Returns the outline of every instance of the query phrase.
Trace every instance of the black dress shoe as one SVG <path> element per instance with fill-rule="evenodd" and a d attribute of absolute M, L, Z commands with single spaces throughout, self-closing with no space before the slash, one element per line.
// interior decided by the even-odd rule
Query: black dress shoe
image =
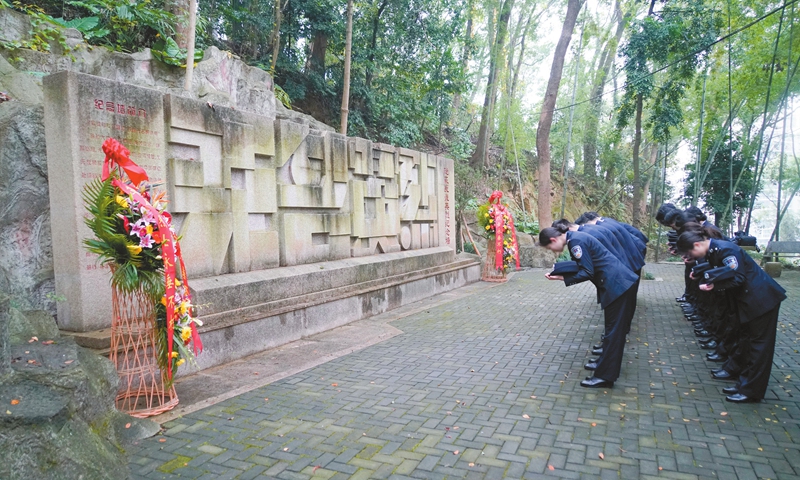
<path fill-rule="evenodd" d="M 730 395 L 726 397 L 727 401 L 735 403 L 757 403 L 761 401 L 760 399 L 756 399 L 751 397 L 749 397 L 740 393 L 735 393 L 737 394 Z"/>
<path fill-rule="evenodd" d="M 738 378 L 727 371 L 723 369 L 722 369 L 716 373 L 712 373 L 712 378 L 719 380 L 737 380 Z"/>
<path fill-rule="evenodd" d="M 688 315 L 686 316 L 687 320 L 694 322 L 699 321 L 703 321 L 705 320 L 702 316 L 698 315 Z"/>
<path fill-rule="evenodd" d="M 580 382 L 580 386 L 588 388 L 610 388 L 614 386 L 614 382 L 595 377 L 592 377 L 587 379 Z"/>
<path fill-rule="evenodd" d="M 715 362 L 722 362 L 726 361 L 726 357 L 722 356 L 715 352 L 716 353 L 708 354 L 706 358 L 710 361 Z"/>
<path fill-rule="evenodd" d="M 597 363 L 595 362 L 590 362 L 586 364 L 585 364 L 584 368 L 587 370 L 595 370 L 597 367 Z"/>
<path fill-rule="evenodd" d="M 701 349 L 708 350 L 716 349 L 718 345 L 717 342 L 712 340 L 712 341 L 700 345 Z"/>
<path fill-rule="evenodd" d="M 695 330 L 695 335 L 698 337 L 707 337 L 711 336 L 710 332 L 709 332 L 706 330 Z"/>
<path fill-rule="evenodd" d="M 595 364 L 599 361 L 599 357 L 598 359 L 589 359 L 588 362 L 590 364 L 594 363 Z"/>
<path fill-rule="evenodd" d="M 682 297 L 677 297 L 676 300 L 678 302 L 682 302 L 686 301 L 686 296 L 684 295 L 680 296 Z"/>
<path fill-rule="evenodd" d="M 716 341 L 714 338 L 709 338 L 711 339 L 702 340 L 698 340 L 699 343 L 702 344 L 707 344 L 711 342 Z"/>
<path fill-rule="evenodd" d="M 718 373 L 724 371 L 724 368 L 720 368 L 716 369 L 711 369 L 710 371 L 712 375 L 716 373 Z"/>
<path fill-rule="evenodd" d="M 595 348 L 592 350 L 592 354 L 597 355 L 602 355 L 603 353 L 603 349 L 602 347 L 600 348 Z"/>
<path fill-rule="evenodd" d="M 738 388 L 737 386 L 733 386 L 731 387 L 726 387 L 722 389 L 722 393 L 728 395 L 733 395 L 738 394 Z"/>
<path fill-rule="evenodd" d="M 686 314 L 691 314 L 696 313 L 696 312 L 695 308 L 691 307 L 682 307 L 682 311 Z"/>
<path fill-rule="evenodd" d="M 593 349 L 601 349 L 603 346 L 602 342 L 597 344 L 593 345 Z"/>

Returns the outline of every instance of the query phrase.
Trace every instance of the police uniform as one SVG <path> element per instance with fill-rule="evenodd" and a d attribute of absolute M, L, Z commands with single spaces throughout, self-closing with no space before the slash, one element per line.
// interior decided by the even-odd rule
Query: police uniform
<path fill-rule="evenodd" d="M 644 260 L 646 257 L 647 244 L 649 243 L 649 238 L 639 230 L 632 226 L 626 223 L 620 222 L 612 218 L 602 217 L 598 220 L 598 224 L 607 224 L 612 225 L 625 231 L 632 237 L 634 238 L 634 244 L 640 253 L 643 260 L 642 264 L 644 265 Z"/>
<path fill-rule="evenodd" d="M 748 337 L 750 343 L 749 354 L 749 364 L 739 375 L 738 392 L 751 399 L 763 399 L 767 389 L 773 361 L 778 317 L 781 302 L 786 298 L 785 290 L 759 267 L 752 258 L 736 245 L 726 241 L 711 239 L 707 257 L 712 266 L 718 267 L 725 266 L 732 270 L 733 274 L 724 279 L 720 278 L 713 282 L 714 290 L 726 291 L 736 307 L 735 317 L 740 322 L 744 335 Z"/>
<path fill-rule="evenodd" d="M 565 275 L 564 279 L 566 287 L 589 280 L 596 286 L 605 318 L 606 332 L 604 343 L 604 353 L 598 361 L 594 376 L 609 382 L 614 382 L 619 376 L 621 367 L 627 329 L 635 309 L 637 275 L 606 249 L 597 239 L 586 233 L 566 231 L 567 243 L 571 257 L 578 265 L 580 269 L 575 275 Z"/>
<path fill-rule="evenodd" d="M 600 217 L 596 225 L 611 231 L 615 236 L 631 258 L 631 268 L 637 277 L 635 292 L 638 291 L 639 284 L 641 277 L 641 271 L 645 263 L 647 237 L 638 230 L 631 226 L 611 218 Z M 629 333 L 636 306 L 636 299 L 634 295 L 633 312 L 629 318 L 625 333 Z"/>

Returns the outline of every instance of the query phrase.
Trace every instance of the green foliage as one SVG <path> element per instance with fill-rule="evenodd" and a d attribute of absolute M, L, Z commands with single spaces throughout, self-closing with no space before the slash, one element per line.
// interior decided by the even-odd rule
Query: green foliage
<path fill-rule="evenodd" d="M 29 5 L 16 0 L 11 4 L 4 0 L 0 8 L 12 8 L 28 15 L 32 27 L 28 34 L 31 38 L 23 41 L 7 42 L 0 42 L 0 47 L 10 52 L 11 61 L 20 60 L 16 53 L 19 49 L 29 49 L 42 52 L 51 52 L 51 45 L 55 44 L 59 46 L 64 54 L 69 54 L 70 49 L 60 28 L 58 23 L 41 8 L 35 5 Z"/>
<path fill-rule="evenodd" d="M 158 40 L 171 39 L 175 32 L 176 17 L 172 14 L 163 9 L 163 3 L 149 0 L 138 1 L 134 0 L 69 0 L 67 4 L 77 9 L 79 13 L 86 12 L 93 16 L 98 18 L 98 24 L 90 30 L 92 36 L 86 38 L 89 43 L 105 46 L 118 51 L 133 52 L 145 47 L 153 47 Z"/>
<path fill-rule="evenodd" d="M 284 89 L 279 86 L 280 85 L 274 84 L 274 91 L 276 99 L 282 103 L 287 109 L 292 109 L 291 101 L 290 97 Z"/>
<path fill-rule="evenodd" d="M 656 141 L 663 142 L 669 138 L 669 130 L 680 125 L 683 118 L 683 110 L 680 103 L 697 70 L 707 53 L 697 51 L 713 42 L 718 37 L 722 18 L 707 0 L 677 0 L 671 2 L 656 14 L 632 23 L 628 39 L 621 49 L 625 64 L 626 81 L 624 93 L 618 114 L 617 122 L 619 129 L 627 126 L 635 114 L 637 97 L 641 96 L 644 100 L 652 99 L 650 114 L 645 123 Z M 657 69 L 666 69 L 663 76 L 656 76 Z"/>
<path fill-rule="evenodd" d="M 131 292 L 141 287 L 157 301 L 163 293 L 163 263 L 151 249 L 136 249 L 132 240 L 126 235 L 118 232 L 124 231 L 121 218 L 123 207 L 115 201 L 116 189 L 112 184 L 113 176 L 105 181 L 96 179 L 85 186 L 83 194 L 83 200 L 89 215 L 85 217 L 84 221 L 96 238 L 84 239 L 84 245 L 87 250 L 97 255 L 102 265 L 116 266 L 112 274 L 111 283 L 122 291 Z"/>
<path fill-rule="evenodd" d="M 520 211 L 516 211 L 514 214 L 514 225 L 517 231 L 533 235 L 538 235 L 540 231 L 538 221 L 534 219 L 533 215 Z"/>
<path fill-rule="evenodd" d="M 165 38 L 159 38 L 152 47 L 151 52 L 153 56 L 164 63 L 175 66 L 186 66 L 187 49 L 181 49 L 175 41 L 170 37 Z M 194 53 L 194 62 L 202 60 L 203 56 L 203 51 L 198 49 Z"/>
<path fill-rule="evenodd" d="M 718 150 L 710 166 L 704 183 L 700 187 L 700 198 L 705 203 L 707 210 L 720 213 L 724 213 L 729 202 L 731 185 L 730 174 L 732 168 L 734 184 L 741 173 L 741 179 L 733 194 L 733 214 L 739 214 L 747 209 L 755 178 L 754 170 L 748 167 L 744 157 L 739 150 L 740 144 L 734 141 L 732 145 L 725 145 Z M 696 178 L 695 171 L 695 164 L 687 165 L 687 174 L 684 195 L 687 199 L 693 199 Z M 730 217 L 723 219 L 723 225 L 730 221 Z M 731 163 L 730 151 L 731 147 L 733 151 L 733 159 Z"/>

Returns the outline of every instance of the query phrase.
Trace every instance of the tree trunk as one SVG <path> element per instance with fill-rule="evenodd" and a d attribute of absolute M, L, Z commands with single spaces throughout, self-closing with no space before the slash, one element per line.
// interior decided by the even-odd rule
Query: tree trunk
<path fill-rule="evenodd" d="M 555 50 L 548 83 L 546 89 L 537 130 L 536 144 L 538 160 L 539 185 L 537 203 L 539 225 L 543 228 L 551 225 L 552 221 L 551 203 L 551 180 L 550 176 L 551 160 L 551 155 L 549 139 L 559 86 L 562 76 L 564 61 L 579 12 L 583 4 L 583 0 L 568 0 L 568 6 L 560 37 Z"/>
<path fill-rule="evenodd" d="M 313 35 L 310 55 L 306 64 L 306 71 L 316 73 L 320 75 L 324 75 L 325 65 L 325 59 L 328 42 L 328 37 L 327 33 L 320 31 L 316 31 Z"/>
<path fill-rule="evenodd" d="M 377 37 L 380 24 L 380 17 L 388 5 L 388 0 L 382 0 L 373 19 L 370 46 L 367 65 L 365 67 L 365 90 L 370 91 L 373 78 L 373 72 L 375 56 L 375 51 L 377 47 Z"/>
<path fill-rule="evenodd" d="M 191 90 L 193 74 L 195 46 L 196 40 L 195 36 L 196 20 L 196 13 L 197 7 L 196 0 L 190 0 L 188 13 L 189 17 L 189 28 L 187 42 L 187 48 L 186 69 L 184 81 L 184 88 L 187 92 Z"/>
<path fill-rule="evenodd" d="M 353 5 L 353 0 L 348 0 L 347 7 L 346 41 L 345 50 L 343 88 L 341 108 L 340 127 L 340 133 L 346 136 L 348 125 L 349 102 L 350 82 L 351 58 L 352 42 Z"/>
<path fill-rule="evenodd" d="M 280 50 L 280 32 L 282 21 L 282 13 L 288 2 L 288 0 L 286 0 L 282 8 L 281 4 L 281 0 L 274 0 L 274 9 L 275 21 L 273 30 L 270 36 L 270 42 L 272 50 L 271 59 L 271 70 L 274 75 Z"/>
<path fill-rule="evenodd" d="M 502 54 L 509 21 L 514 0 L 503 0 L 503 2 L 497 24 L 497 32 L 490 57 L 490 66 L 484 103 L 476 148 L 470 159 L 470 166 L 477 169 L 487 165 L 487 161 L 491 132 L 491 125 L 493 121 L 493 114 L 500 70 L 502 66 Z"/>
<path fill-rule="evenodd" d="M 638 94 L 636 100 L 635 133 L 633 148 L 633 196 L 632 219 L 632 225 L 637 228 L 641 228 L 641 215 L 642 191 L 640 161 L 639 157 L 642 137 L 642 122 L 643 99 L 642 94 Z"/>
<path fill-rule="evenodd" d="M 609 39 L 602 53 L 590 96 L 589 111 L 586 116 L 584 127 L 584 156 L 583 175 L 589 178 L 595 178 L 597 170 L 597 141 L 599 117 L 603 100 L 602 95 L 609 72 L 616 56 L 617 48 L 629 16 L 623 16 L 620 7 L 619 0 L 616 1 L 615 10 L 618 20 L 617 29 L 613 38 Z"/>
<path fill-rule="evenodd" d="M 469 68 L 469 62 L 472 48 L 473 26 L 473 12 L 472 1 L 467 1 L 467 17 L 466 28 L 462 53 L 462 64 L 461 66 L 463 75 L 466 76 Z M 460 109 L 462 97 L 462 91 L 457 91 L 454 96 L 452 109 L 456 114 Z"/>
<path fill-rule="evenodd" d="M 644 183 L 642 187 L 642 199 L 639 210 L 641 219 L 648 219 L 647 210 L 647 201 L 649 194 L 650 184 L 653 177 L 652 175 L 645 175 Z M 652 144 L 650 152 L 650 161 L 647 165 L 652 165 L 654 170 L 656 167 L 656 163 L 658 160 L 658 144 Z"/>
<path fill-rule="evenodd" d="M 179 47 L 183 49 L 187 48 L 189 37 L 190 26 L 189 23 L 190 0 L 167 0 L 164 5 L 166 10 L 175 15 L 177 21 L 175 25 L 175 40 Z"/>

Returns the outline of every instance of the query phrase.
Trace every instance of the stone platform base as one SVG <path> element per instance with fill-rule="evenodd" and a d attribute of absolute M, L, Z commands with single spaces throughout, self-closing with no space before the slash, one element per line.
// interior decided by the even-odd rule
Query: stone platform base
<path fill-rule="evenodd" d="M 456 256 L 449 247 L 433 248 L 289 267 L 190 280 L 194 303 L 200 307 L 199 317 L 205 324 L 199 329 L 205 350 L 197 358 L 198 368 L 203 369 L 227 363 L 246 356 L 387 311 L 480 280 L 481 264 L 478 256 L 466 254 Z M 78 343 L 107 353 L 110 343 L 110 330 L 73 334 Z M 185 375 L 193 369 L 181 369 Z"/>

